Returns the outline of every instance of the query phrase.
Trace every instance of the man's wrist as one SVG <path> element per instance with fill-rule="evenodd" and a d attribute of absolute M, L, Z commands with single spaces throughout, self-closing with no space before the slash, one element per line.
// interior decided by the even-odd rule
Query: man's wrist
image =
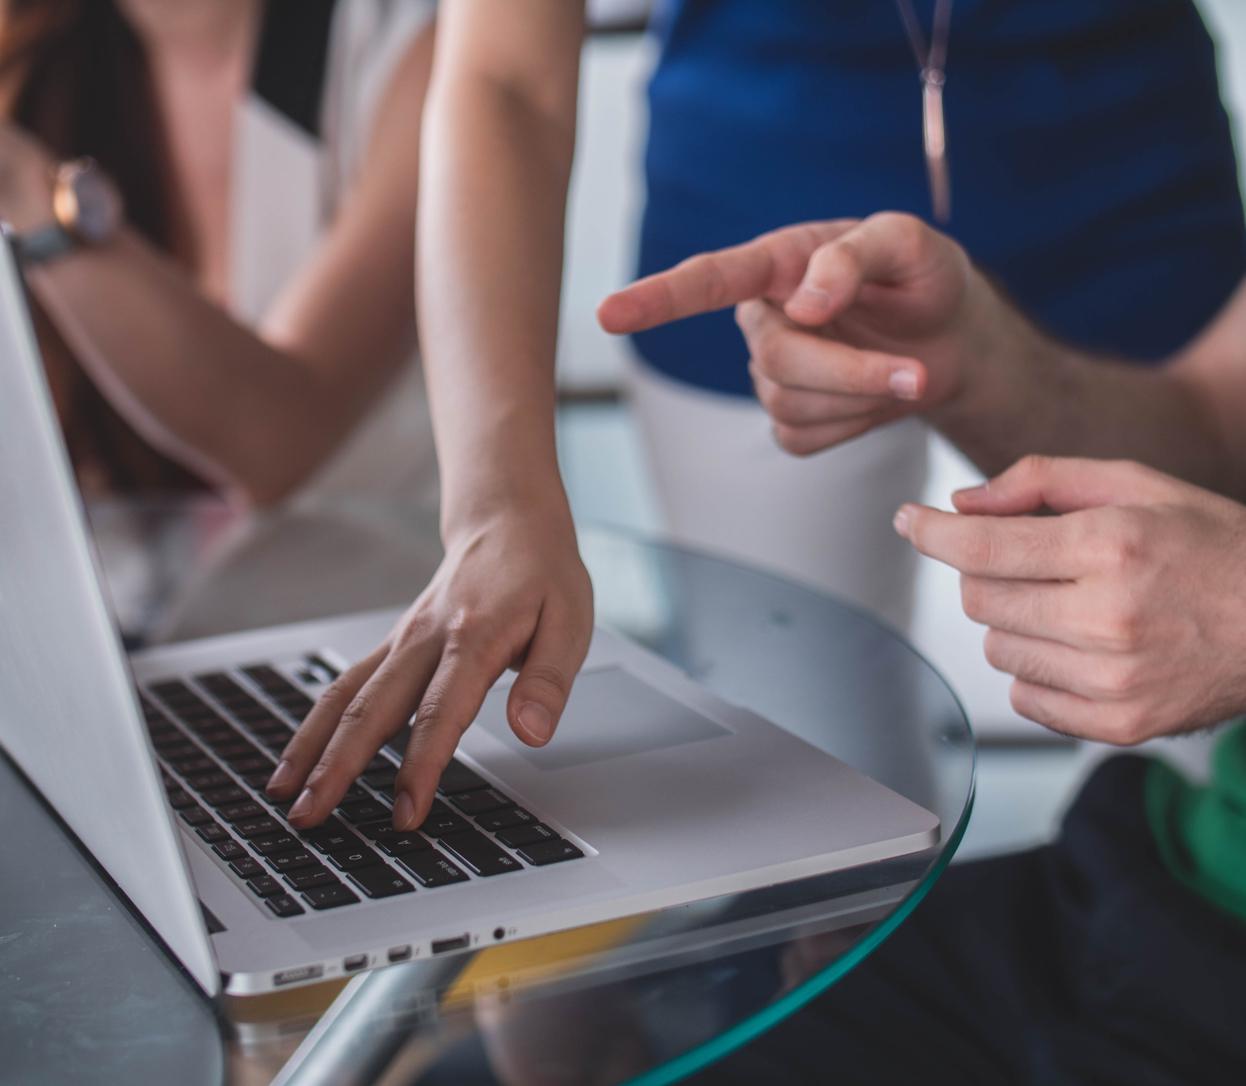
<path fill-rule="evenodd" d="M 1054 344 L 1021 314 L 984 276 L 977 275 L 967 310 L 961 365 L 961 380 L 951 395 L 927 414 L 928 422 L 954 440 L 966 431 L 971 432 L 1015 407 L 1019 399 L 1027 395 L 1028 376 L 1058 352 Z"/>

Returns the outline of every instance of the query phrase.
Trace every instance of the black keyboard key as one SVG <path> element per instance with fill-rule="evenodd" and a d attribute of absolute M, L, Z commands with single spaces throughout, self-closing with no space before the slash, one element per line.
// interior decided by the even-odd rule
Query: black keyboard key
<path fill-rule="evenodd" d="M 165 760 L 170 767 L 181 776 L 191 778 L 208 773 L 219 772 L 219 768 L 216 762 L 196 749 L 188 753 L 180 756 L 166 756 Z"/>
<path fill-rule="evenodd" d="M 284 875 L 285 882 L 295 889 L 301 891 L 305 891 L 331 885 L 339 885 L 338 880 L 333 874 L 323 867 L 315 869 L 308 868 L 288 873 Z"/>
<path fill-rule="evenodd" d="M 481 789 L 489 787 L 488 783 L 473 770 L 463 763 L 455 759 L 450 762 L 442 773 L 438 786 L 438 791 L 444 795 L 449 796 Z"/>
<path fill-rule="evenodd" d="M 356 842 L 355 846 L 349 846 L 340 850 L 328 851 L 325 854 L 329 862 L 342 871 L 350 871 L 374 865 L 379 863 L 379 858 L 374 850 L 364 844 Z"/>
<path fill-rule="evenodd" d="M 235 785 L 204 791 L 200 793 L 202 800 L 210 806 L 216 808 L 247 801 L 250 797 L 240 788 Z"/>
<path fill-rule="evenodd" d="M 353 870 L 348 873 L 348 877 L 370 898 L 381 898 L 414 892 L 414 888 L 407 880 L 388 867 L 375 866 Z"/>
<path fill-rule="evenodd" d="M 250 819 L 232 824 L 234 831 L 239 835 L 248 840 L 273 836 L 282 834 L 284 827 L 273 818 L 261 815 L 261 817 Z"/>
<path fill-rule="evenodd" d="M 431 850 L 406 855 L 399 859 L 400 865 L 412 875 L 423 887 L 436 887 L 468 881 L 467 875 L 439 852 Z"/>
<path fill-rule="evenodd" d="M 425 821 L 419 828 L 420 832 L 432 837 L 440 837 L 448 833 L 459 832 L 470 828 L 466 821 L 451 811 L 443 804 L 435 800 Z"/>
<path fill-rule="evenodd" d="M 303 914 L 305 910 L 291 897 L 285 893 L 265 898 L 265 905 L 279 917 L 286 918 Z"/>
<path fill-rule="evenodd" d="M 404 856 L 408 852 L 422 852 L 426 848 L 432 848 L 431 844 L 411 829 L 396 829 L 388 822 L 374 822 L 366 826 L 358 827 L 371 841 L 375 841 L 386 856 Z"/>
<path fill-rule="evenodd" d="M 559 839 L 526 845 L 518 850 L 519 856 L 526 862 L 535 866 L 542 866 L 582 857 L 583 853 L 578 847 L 564 839 Z"/>
<path fill-rule="evenodd" d="M 203 840 L 211 844 L 215 843 L 228 839 L 228 835 L 224 828 L 214 822 L 208 822 L 196 828 L 196 834 Z"/>
<path fill-rule="evenodd" d="M 317 868 L 321 866 L 316 857 L 305 849 L 298 850 L 265 857 L 265 863 L 276 872 L 283 874 L 310 868 Z"/>
<path fill-rule="evenodd" d="M 270 836 L 257 838 L 250 840 L 251 846 L 262 855 L 270 856 L 301 849 L 304 843 L 293 835 L 284 833 L 280 833 Z"/>
<path fill-rule="evenodd" d="M 382 821 L 358 827 L 367 837 L 375 842 L 387 855 L 398 856 L 410 852 L 431 848 L 430 842 L 413 831 L 402 831 L 394 829 L 388 821 Z"/>
<path fill-rule="evenodd" d="M 228 805 L 219 809 L 219 813 L 222 818 L 232 824 L 264 816 L 267 812 L 261 806 L 253 801 L 248 800 L 241 803 Z"/>
<path fill-rule="evenodd" d="M 512 801 L 492 787 L 467 793 L 457 794 L 450 797 L 451 804 L 461 812 L 473 816 L 500 808 L 513 806 Z"/>
<path fill-rule="evenodd" d="M 506 846 L 513 848 L 534 844 L 539 842 L 559 839 L 557 834 L 548 827 L 541 823 L 508 828 L 497 833 L 497 839 Z"/>
<path fill-rule="evenodd" d="M 300 836 L 314 849 L 322 853 L 348 853 L 362 847 L 358 838 L 341 828 L 326 831 L 322 828 L 303 832 Z"/>
<path fill-rule="evenodd" d="M 397 766 L 385 756 L 378 754 L 372 758 L 365 768 L 364 773 L 374 773 L 382 771 L 396 772 Z"/>
<path fill-rule="evenodd" d="M 337 809 L 341 816 L 349 822 L 357 824 L 370 822 L 390 817 L 390 809 L 378 801 L 370 799 L 364 799 L 353 802 L 345 802 Z"/>
<path fill-rule="evenodd" d="M 272 767 L 270 766 L 260 770 L 240 773 L 245 783 L 250 787 L 260 792 L 264 791 L 272 774 Z"/>
<path fill-rule="evenodd" d="M 275 878 L 268 875 L 261 875 L 248 881 L 248 888 L 257 896 L 265 898 L 285 893 L 285 887 Z"/>
<path fill-rule="evenodd" d="M 236 860 L 229 865 L 235 874 L 244 879 L 251 879 L 261 876 L 264 872 L 264 868 L 253 858 L 249 856 Z"/>
<path fill-rule="evenodd" d="M 387 855 L 393 857 L 399 857 L 407 854 L 433 848 L 428 840 L 413 832 L 397 833 L 391 838 L 383 838 L 377 841 L 378 847 Z"/>
<path fill-rule="evenodd" d="M 192 700 L 198 700 L 196 695 L 181 681 L 171 680 L 152 684 L 148 689 L 164 701 Z"/>
<path fill-rule="evenodd" d="M 316 704 L 313 699 L 299 691 L 293 691 L 287 694 L 276 694 L 272 695 L 275 702 L 293 718 L 301 722 Z"/>
<path fill-rule="evenodd" d="M 241 775 L 262 774 L 265 780 L 270 777 L 276 763 L 266 755 L 257 754 L 249 755 L 230 761 L 231 768 Z"/>
<path fill-rule="evenodd" d="M 511 807 L 498 809 L 481 815 L 476 819 L 478 827 L 491 832 L 521 825 L 535 824 L 537 820 L 531 813 L 520 807 Z"/>
<path fill-rule="evenodd" d="M 320 675 L 330 681 L 335 680 L 340 676 L 340 672 L 338 668 L 325 660 L 323 656 L 317 653 L 308 656 L 307 661 Z"/>
<path fill-rule="evenodd" d="M 266 691 L 273 690 L 282 690 L 289 685 L 287 680 L 277 671 L 269 665 L 249 665 L 240 669 L 249 679 L 262 689 Z"/>
<path fill-rule="evenodd" d="M 385 792 L 392 792 L 396 778 L 396 769 L 391 766 L 380 770 L 366 772 L 362 778 L 365 784 L 374 789 Z"/>
<path fill-rule="evenodd" d="M 201 794 L 206 791 L 225 788 L 233 785 L 233 780 L 213 763 L 209 763 L 214 767 L 210 771 L 198 772 L 187 776 L 186 781 L 189 787 Z"/>
<path fill-rule="evenodd" d="M 182 810 L 190 807 L 196 805 L 195 799 L 188 793 L 179 786 L 174 785 L 167 793 L 168 800 L 171 806 L 176 810 Z"/>
<path fill-rule="evenodd" d="M 236 738 L 230 741 L 217 744 L 213 747 L 214 751 L 232 767 L 239 762 L 257 755 L 258 751 L 255 745 L 246 740 L 240 738 Z"/>
<path fill-rule="evenodd" d="M 213 851 L 222 859 L 228 862 L 237 860 L 248 856 L 244 848 L 239 844 L 232 840 L 225 840 L 213 846 Z"/>
<path fill-rule="evenodd" d="M 473 830 L 469 830 L 445 836 L 438 843 L 477 875 L 490 876 L 519 870 L 523 867 L 516 859 L 483 834 Z"/>
<path fill-rule="evenodd" d="M 210 813 L 196 804 L 196 805 L 179 810 L 178 815 L 189 826 L 194 827 L 203 825 L 212 821 Z"/>
<path fill-rule="evenodd" d="M 339 884 L 312 889 L 303 893 L 304 900 L 316 910 L 322 910 L 334 908 L 357 902 L 358 896 L 345 887 Z"/>

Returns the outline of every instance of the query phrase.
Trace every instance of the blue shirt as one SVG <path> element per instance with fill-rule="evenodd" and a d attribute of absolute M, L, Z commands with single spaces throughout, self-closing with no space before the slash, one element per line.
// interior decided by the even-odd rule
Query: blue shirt
<path fill-rule="evenodd" d="M 1070 342 L 1143 360 L 1159 360 L 1192 337 L 1212 316 L 1246 272 L 1246 231 L 1229 128 L 1219 97 L 1212 43 L 1191 0 L 955 0 L 949 40 L 945 102 L 953 204 L 948 231 L 1040 323 Z M 914 56 L 893 0 L 667 0 L 656 17 L 662 55 L 650 86 L 651 123 L 646 158 L 648 197 L 642 228 L 640 273 L 653 273 L 697 252 L 734 244 L 788 223 L 903 210 L 930 217 L 921 129 L 921 90 Z M 635 337 L 642 358 L 670 376 L 705 388 L 751 396 L 746 347 L 728 311 L 684 321 Z M 913 0 L 928 33 L 933 0 Z"/>

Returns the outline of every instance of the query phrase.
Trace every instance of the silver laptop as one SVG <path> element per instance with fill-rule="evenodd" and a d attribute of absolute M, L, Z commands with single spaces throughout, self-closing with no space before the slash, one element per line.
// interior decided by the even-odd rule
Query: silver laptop
<path fill-rule="evenodd" d="M 384 638 L 397 613 L 371 613 L 197 641 L 126 656 L 113 623 L 35 342 L 19 274 L 7 242 L 0 253 L 0 742 L 206 993 L 250 994 L 486 946 L 922 851 L 939 840 L 937 817 L 763 719 L 713 697 L 666 663 L 619 636 L 599 629 L 557 734 L 547 748 L 530 750 L 512 737 L 505 721 L 506 678 L 491 694 L 444 775 L 434 809 L 420 831 L 400 834 L 389 825 L 396 756 L 379 753 L 325 826 L 299 834 L 262 790 L 276 756 L 327 680 Z"/>

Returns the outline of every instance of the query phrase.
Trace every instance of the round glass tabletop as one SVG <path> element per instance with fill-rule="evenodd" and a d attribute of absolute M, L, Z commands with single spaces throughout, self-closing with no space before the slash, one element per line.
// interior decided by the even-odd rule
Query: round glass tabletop
<path fill-rule="evenodd" d="M 719 559 L 605 529 L 585 528 L 580 539 L 596 590 L 597 620 L 666 659 L 721 698 L 755 712 L 938 815 L 942 827 L 939 844 L 917 854 L 446 958 L 396 965 L 341 982 L 264 997 L 224 1000 L 223 1060 L 232 1081 L 320 1083 L 672 1083 L 682 1080 L 789 1015 L 841 978 L 902 923 L 946 867 L 962 836 L 974 794 L 974 743 L 964 713 L 944 680 L 902 638 L 859 611 L 804 586 Z M 216 502 L 103 506 L 92 509 L 92 520 L 123 633 L 136 646 L 410 602 L 440 556 L 434 517 L 413 509 L 344 503 L 244 519 Z"/>

